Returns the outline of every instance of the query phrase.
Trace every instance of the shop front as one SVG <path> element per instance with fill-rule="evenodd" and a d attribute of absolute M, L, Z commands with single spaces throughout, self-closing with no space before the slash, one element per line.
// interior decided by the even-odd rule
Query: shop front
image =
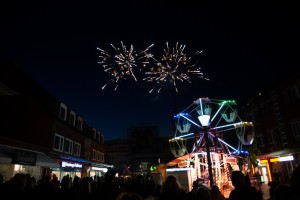
<path fill-rule="evenodd" d="M 284 184 L 288 184 L 290 179 L 290 177 L 295 167 L 299 165 L 299 153 L 300 151 L 296 149 L 285 149 L 283 150 L 274 152 L 267 154 L 260 155 L 258 156 L 259 160 L 258 167 L 259 165 L 259 172 L 261 176 L 261 181 L 265 183 L 268 183 L 274 181 L 279 182 Z"/>
<path fill-rule="evenodd" d="M 94 163 L 94 161 L 91 165 L 91 167 L 89 167 L 88 172 L 89 176 L 93 178 L 98 177 L 104 177 L 105 174 L 108 170 L 109 169 L 113 167 L 113 165 L 109 165 L 104 163 Z"/>
<path fill-rule="evenodd" d="M 52 168 L 52 175 L 55 174 L 58 179 L 59 180 L 61 181 L 63 177 L 68 175 L 68 176 L 72 178 L 72 180 L 73 180 L 75 176 L 82 177 L 82 173 L 83 165 L 82 163 L 70 162 L 65 161 L 61 161 L 60 166 L 61 167 L 58 167 Z"/>
<path fill-rule="evenodd" d="M 50 168 L 57 167 L 60 165 L 57 162 L 47 155 L 41 152 L 34 151 L 27 149 L 23 149 L 4 145 L 0 145 L 0 173 L 2 174 L 4 181 L 7 181 L 11 178 L 18 173 L 22 173 L 29 174 L 34 177 L 37 181 L 43 178 L 50 170 Z"/>

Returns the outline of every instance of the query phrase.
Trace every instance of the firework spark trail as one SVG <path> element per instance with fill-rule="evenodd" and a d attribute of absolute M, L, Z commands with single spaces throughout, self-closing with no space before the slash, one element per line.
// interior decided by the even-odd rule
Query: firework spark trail
<path fill-rule="evenodd" d="M 184 51 L 186 46 L 187 45 L 179 45 L 177 41 L 176 46 L 170 49 L 168 42 L 167 41 L 166 47 L 163 51 L 164 53 L 161 58 L 161 62 L 157 62 L 155 66 L 150 68 L 150 71 L 144 73 L 148 76 L 143 79 L 144 81 L 153 83 L 155 85 L 150 89 L 149 93 L 151 93 L 156 89 L 158 94 L 163 87 L 168 84 L 172 84 L 176 92 L 178 92 L 176 81 L 192 83 L 191 82 L 193 76 L 201 79 L 210 80 L 203 76 L 203 73 L 201 72 L 201 68 L 196 66 L 196 64 L 189 64 L 193 57 L 188 57 Z M 194 52 L 194 55 L 198 55 L 203 52 L 201 51 Z"/>
<path fill-rule="evenodd" d="M 144 68 L 149 63 L 149 59 L 153 58 L 154 59 L 152 54 L 148 53 L 148 50 L 155 44 L 152 44 L 145 49 L 137 53 L 136 53 L 132 44 L 128 49 L 121 40 L 121 48 L 117 48 L 112 44 L 109 45 L 114 49 L 114 53 L 109 53 L 109 52 L 97 47 L 100 52 L 99 56 L 100 60 L 98 63 L 104 68 L 104 71 L 110 74 L 111 78 L 101 89 L 105 89 L 108 84 L 113 83 L 117 84 L 114 90 L 117 90 L 120 80 L 125 80 L 129 77 L 132 77 L 135 81 L 139 81 L 135 75 L 136 71 L 142 71 L 138 68 L 141 64 Z"/>

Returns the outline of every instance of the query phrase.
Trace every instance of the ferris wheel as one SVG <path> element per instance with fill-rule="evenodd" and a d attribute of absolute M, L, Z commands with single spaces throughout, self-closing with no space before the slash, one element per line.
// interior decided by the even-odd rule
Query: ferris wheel
<path fill-rule="evenodd" d="M 254 139 L 254 130 L 252 122 L 245 122 L 239 117 L 237 109 L 237 103 L 233 100 L 225 100 L 211 99 L 206 97 L 204 98 L 200 98 L 195 101 L 180 113 L 174 116 L 176 120 L 175 124 L 176 126 L 175 136 L 169 140 L 171 151 L 176 158 L 191 153 L 204 153 L 206 145 L 210 147 L 210 152 L 232 154 L 243 153 L 243 145 L 251 145 Z M 238 145 L 235 147 L 224 140 L 224 134 L 230 131 L 234 131 L 238 139 Z M 207 117 L 209 123 L 204 127 L 200 121 L 201 116 Z M 208 141 L 204 140 L 204 131 L 207 127 Z"/>

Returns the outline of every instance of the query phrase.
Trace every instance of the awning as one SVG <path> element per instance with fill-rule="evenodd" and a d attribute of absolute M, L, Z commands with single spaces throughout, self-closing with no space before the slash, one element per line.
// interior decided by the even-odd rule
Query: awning
<path fill-rule="evenodd" d="M 287 148 L 277 151 L 265 154 L 258 155 L 257 157 L 260 159 L 266 159 L 270 158 L 283 156 L 295 154 L 300 153 L 300 148 L 290 149 L 292 148 Z"/>
<path fill-rule="evenodd" d="M 61 155 L 56 155 L 58 156 L 53 156 L 53 158 L 54 158 L 70 162 L 76 162 L 80 163 L 91 164 L 91 161 L 78 157 L 71 156 Z"/>
<path fill-rule="evenodd" d="M 60 167 L 60 164 L 56 161 L 47 155 L 46 154 L 38 153 L 37 155 L 36 166 L 47 167 L 51 167 L 55 168 Z"/>
<path fill-rule="evenodd" d="M 5 164 L 7 164 L 10 163 L 8 164 L 12 163 L 12 157 L 9 155 L 5 153 L 0 151 L 0 163 Z"/>
<path fill-rule="evenodd" d="M 44 153 L 21 148 L 13 147 L 12 146 L 0 145 L 0 163 L 12 164 L 10 163 L 12 163 L 15 150 L 16 149 L 24 151 L 27 151 L 36 153 L 37 156 L 35 165 L 37 166 L 46 167 L 59 167 L 59 164 L 53 159 L 49 156 Z"/>
<path fill-rule="evenodd" d="M 168 166 L 174 166 L 181 162 L 182 161 L 186 160 L 187 159 L 195 157 L 194 156 L 194 154 L 188 154 L 183 156 L 182 156 L 175 159 L 166 164 Z"/>
<path fill-rule="evenodd" d="M 98 167 L 111 168 L 114 166 L 109 164 L 104 163 L 100 163 L 92 162 L 92 167 Z"/>

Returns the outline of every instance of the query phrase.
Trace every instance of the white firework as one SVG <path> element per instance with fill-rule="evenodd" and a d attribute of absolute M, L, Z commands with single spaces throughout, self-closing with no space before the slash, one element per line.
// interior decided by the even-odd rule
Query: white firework
<path fill-rule="evenodd" d="M 142 80 L 152 83 L 154 85 L 148 93 L 152 93 L 156 89 L 158 94 L 163 87 L 170 84 L 174 86 L 176 92 L 178 92 L 177 83 L 178 81 L 182 83 L 184 82 L 191 83 L 193 77 L 199 78 L 203 79 L 208 80 L 208 79 L 204 77 L 200 67 L 195 64 L 196 63 L 191 63 L 193 58 L 194 57 L 187 56 L 185 52 L 184 52 L 186 45 L 179 45 L 177 41 L 175 47 L 170 48 L 167 41 L 166 47 L 162 56 L 159 63 L 159 60 L 154 66 L 149 69 L 151 70 L 145 72 L 146 77 Z M 194 52 L 194 56 L 198 55 L 203 52 L 201 51 Z"/>
<path fill-rule="evenodd" d="M 103 90 L 110 83 L 116 83 L 115 90 L 117 90 L 120 80 L 127 80 L 127 78 L 133 78 L 135 82 L 139 80 L 135 74 L 141 72 L 141 67 L 145 67 L 149 63 L 149 59 L 154 56 L 147 51 L 154 45 L 152 44 L 144 50 L 137 52 L 134 49 L 133 44 L 128 47 L 121 42 L 121 48 L 118 48 L 111 44 L 111 47 L 115 50 L 111 53 L 102 49 L 98 47 L 97 48 L 100 52 L 99 59 L 101 60 L 97 63 L 103 66 L 104 71 L 108 73 L 111 78 L 106 84 L 102 86 Z"/>

